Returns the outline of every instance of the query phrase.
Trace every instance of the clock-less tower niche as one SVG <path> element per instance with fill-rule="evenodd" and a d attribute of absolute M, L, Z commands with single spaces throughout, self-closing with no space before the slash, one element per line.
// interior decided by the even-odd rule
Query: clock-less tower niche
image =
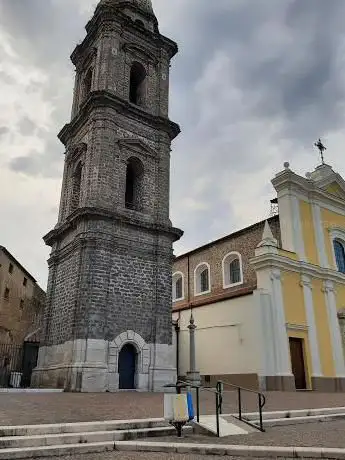
<path fill-rule="evenodd" d="M 182 231 L 172 227 L 169 217 L 170 142 L 179 134 L 179 127 L 168 119 L 169 79 L 170 61 L 177 52 L 177 44 L 160 34 L 150 0 L 101 0 L 86 28 L 87 36 L 70 57 L 77 70 L 71 120 L 58 135 L 66 149 L 63 181 L 58 222 L 54 229 L 43 238 L 52 249 L 49 264 L 48 289 L 38 364 L 33 375 L 33 386 L 62 388 L 72 391 L 115 391 L 121 389 L 159 390 L 176 379 L 176 366 L 172 335 L 171 277 L 173 256 L 172 244 L 182 236 Z"/>

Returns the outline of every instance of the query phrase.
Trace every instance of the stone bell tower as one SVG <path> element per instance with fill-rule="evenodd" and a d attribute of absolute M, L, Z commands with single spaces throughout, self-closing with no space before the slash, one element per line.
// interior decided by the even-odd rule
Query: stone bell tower
<path fill-rule="evenodd" d="M 71 122 L 62 129 L 58 137 L 65 146 L 65 164 L 58 224 L 43 239 L 51 248 L 47 300 L 38 365 L 33 374 L 33 386 L 64 388 L 71 391 L 88 391 L 97 392 L 136 388 L 141 390 L 158 391 L 176 378 L 175 357 L 172 343 L 171 278 L 173 254 L 172 244 L 182 236 L 182 231 L 172 227 L 169 217 L 169 189 L 171 141 L 180 133 L 179 126 L 168 119 L 169 79 L 170 61 L 177 52 L 177 44 L 160 34 L 150 0 L 101 0 L 86 28 L 87 36 L 70 57 L 76 68 L 76 75 Z"/>

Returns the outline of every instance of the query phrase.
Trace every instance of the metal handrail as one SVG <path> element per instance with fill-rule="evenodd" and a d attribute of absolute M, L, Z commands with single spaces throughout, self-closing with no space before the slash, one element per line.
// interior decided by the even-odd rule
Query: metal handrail
<path fill-rule="evenodd" d="M 200 390 L 208 392 L 215 394 L 216 402 L 216 425 L 217 437 L 220 437 L 220 420 L 219 420 L 221 412 L 222 400 L 222 393 L 216 389 L 210 388 L 206 388 L 201 385 L 194 385 L 189 382 L 185 381 L 179 379 L 176 384 L 176 389 L 179 383 L 186 387 L 192 388 L 196 390 L 196 398 L 197 420 L 198 424 L 200 420 Z"/>
<path fill-rule="evenodd" d="M 244 391 L 256 394 L 258 397 L 259 416 L 260 424 L 260 428 L 259 426 L 260 431 L 265 432 L 263 425 L 263 408 L 266 403 L 266 398 L 264 394 L 255 390 L 250 389 L 236 385 L 221 381 L 217 381 L 217 390 L 220 394 L 220 413 L 222 413 L 223 393 L 223 387 L 226 386 L 231 387 L 237 389 L 238 395 L 238 419 L 243 422 L 258 429 L 257 425 L 256 425 L 247 420 L 243 419 L 242 414 L 242 391 Z"/>

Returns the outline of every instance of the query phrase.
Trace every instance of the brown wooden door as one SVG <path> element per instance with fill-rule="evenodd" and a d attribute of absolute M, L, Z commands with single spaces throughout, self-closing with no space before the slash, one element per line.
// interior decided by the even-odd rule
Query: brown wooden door
<path fill-rule="evenodd" d="M 306 381 L 304 361 L 303 343 L 303 339 L 295 338 L 289 338 L 291 360 L 292 372 L 295 378 L 295 383 L 296 389 L 306 389 Z"/>

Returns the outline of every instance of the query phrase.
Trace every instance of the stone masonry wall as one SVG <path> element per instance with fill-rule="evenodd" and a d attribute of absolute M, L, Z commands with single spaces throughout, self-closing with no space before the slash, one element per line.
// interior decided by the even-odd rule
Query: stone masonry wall
<path fill-rule="evenodd" d="M 256 288 L 256 276 L 255 271 L 250 264 L 249 260 L 254 257 L 256 247 L 262 238 L 265 222 L 261 222 L 249 228 L 241 231 L 193 251 L 189 256 L 189 279 L 190 301 L 195 302 L 201 302 L 208 301 L 219 295 L 232 293 L 235 294 L 247 289 Z M 224 289 L 223 282 L 222 261 L 225 256 L 232 251 L 238 252 L 242 255 L 243 277 L 243 284 Z M 212 292 L 196 296 L 194 294 L 194 271 L 198 264 L 206 261 L 210 265 L 211 291 Z M 188 260 L 188 254 L 177 258 L 174 263 L 173 272 L 182 272 L 184 276 L 184 300 L 174 303 L 175 308 L 183 307 L 187 303 L 188 295 L 188 278 L 187 274 Z M 279 217 L 277 216 L 268 220 L 274 236 L 280 241 L 280 236 Z"/>

